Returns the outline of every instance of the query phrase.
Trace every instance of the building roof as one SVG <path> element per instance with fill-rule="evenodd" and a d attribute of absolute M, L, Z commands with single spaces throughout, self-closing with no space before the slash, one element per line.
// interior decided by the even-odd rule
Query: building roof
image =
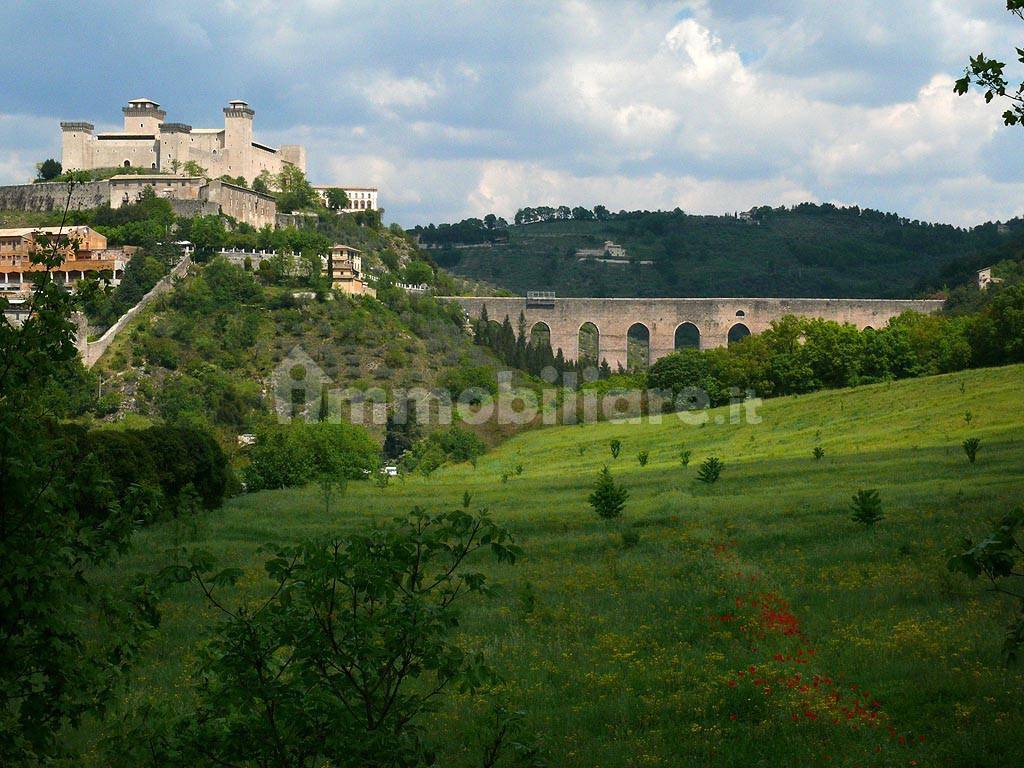
<path fill-rule="evenodd" d="M 137 98 L 129 100 L 129 104 L 149 104 L 154 106 L 159 107 L 158 103 L 150 99 L 146 98 Z"/>
<path fill-rule="evenodd" d="M 195 176 L 186 176 L 170 174 L 120 174 L 110 177 L 109 181 L 113 182 L 118 181 L 203 181 L 203 177 Z"/>
<path fill-rule="evenodd" d="M 26 237 L 33 234 L 66 234 L 88 232 L 90 227 L 83 225 L 60 227 L 56 226 L 44 227 L 12 228 L 0 229 L 0 237 Z"/>
<path fill-rule="evenodd" d="M 329 185 L 313 185 L 313 190 L 318 190 L 341 189 L 347 191 L 368 191 L 377 192 L 379 188 L 373 187 L 363 187 L 335 184 Z"/>

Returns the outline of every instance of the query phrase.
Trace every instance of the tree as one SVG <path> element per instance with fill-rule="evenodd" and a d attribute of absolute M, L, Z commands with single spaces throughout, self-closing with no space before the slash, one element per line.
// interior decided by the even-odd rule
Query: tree
<path fill-rule="evenodd" d="M 337 188 L 330 188 L 326 190 L 327 207 L 333 210 L 342 210 L 348 208 L 350 203 L 347 193 L 343 189 Z"/>
<path fill-rule="evenodd" d="M 272 190 L 273 178 L 268 170 L 263 170 L 254 180 L 252 186 L 253 191 L 263 194 L 270 194 Z"/>
<path fill-rule="evenodd" d="M 589 503 L 597 514 L 604 519 L 618 518 L 622 513 L 629 494 L 623 485 L 616 484 L 607 465 L 601 471 L 593 491 L 588 498 Z"/>
<path fill-rule="evenodd" d="M 708 457 L 701 465 L 698 471 L 697 479 L 702 482 L 709 485 L 715 483 L 719 478 L 724 467 L 724 463 L 717 457 Z"/>
<path fill-rule="evenodd" d="M 971 56 L 962 78 L 954 83 L 954 92 L 960 95 L 966 94 L 973 85 L 983 90 L 986 102 L 990 103 L 997 97 L 1008 102 L 1008 108 L 1002 115 L 1005 125 L 1012 126 L 1024 123 L 1024 80 L 1015 88 L 1008 82 L 1004 74 L 1006 64 L 1001 61 L 989 58 L 983 53 L 979 53 L 977 57 Z M 1024 21 L 1024 0 L 1007 0 L 1006 9 Z M 1024 48 L 1015 48 L 1019 63 L 1024 63 Z"/>
<path fill-rule="evenodd" d="M 274 177 L 274 181 L 277 191 L 277 204 L 280 211 L 287 213 L 312 207 L 317 199 L 316 192 L 306 178 L 305 174 L 298 168 L 292 165 L 285 165 L 281 172 Z"/>
<path fill-rule="evenodd" d="M 851 499 L 852 520 L 863 525 L 865 528 L 869 528 L 884 518 L 880 496 L 878 491 L 874 489 L 861 489 Z"/>
<path fill-rule="evenodd" d="M 385 428 L 385 437 L 383 445 L 383 454 L 385 458 L 393 460 L 398 459 L 412 447 L 420 437 L 420 428 L 414 417 L 413 411 L 414 401 L 406 399 L 404 403 L 397 404 L 394 410 L 388 413 Z"/>
<path fill-rule="evenodd" d="M 65 729 L 101 712 L 111 698 L 121 671 L 131 663 L 143 628 L 156 620 L 152 601 L 140 583 L 127 594 L 97 586 L 90 576 L 128 544 L 133 530 L 133 510 L 120 504 L 95 455 L 77 453 L 74 428 L 64 423 L 67 399 L 46 396 L 81 368 L 75 345 L 75 324 L 70 320 L 88 283 L 72 294 L 54 282 L 51 274 L 77 246 L 65 236 L 38 237 L 40 248 L 30 258 L 41 267 L 30 300 L 31 313 L 19 328 L 0 314 L 0 704 L 0 765 L 11 766 L 51 764 L 66 756 L 69 764 L 79 763 L 61 742 Z M 109 632 L 92 631 L 99 620 Z"/>
<path fill-rule="evenodd" d="M 37 165 L 37 179 L 44 181 L 50 181 L 55 179 L 61 175 L 62 171 L 62 166 L 60 162 L 54 159 L 50 158 L 45 160 Z"/>
<path fill-rule="evenodd" d="M 183 170 L 186 175 L 191 176 L 208 178 L 208 170 L 200 165 L 195 161 L 190 160 L 184 163 L 182 167 Z"/>
<path fill-rule="evenodd" d="M 968 577 L 975 579 L 983 575 L 988 579 L 994 591 L 1009 597 L 1019 604 L 1016 614 L 1008 628 L 1003 647 L 1003 651 L 1008 661 L 1015 661 L 1019 650 L 1024 644 L 1024 557 L 1024 539 L 1020 534 L 1024 521 L 1024 510 L 1018 508 L 1002 519 L 997 528 L 976 544 L 969 538 L 963 540 L 960 552 L 949 560 L 948 567 L 950 571 L 965 573 Z"/>
<path fill-rule="evenodd" d="M 265 569 L 272 583 L 271 598 L 232 609 L 218 592 L 243 574 L 238 568 L 216 570 L 209 554 L 194 552 L 188 562 L 165 571 L 168 582 L 193 582 L 224 620 L 202 655 L 203 676 L 195 691 L 195 710 L 147 738 L 127 737 L 125 763 L 157 765 L 248 765 L 300 768 L 328 765 L 406 766 L 431 764 L 431 742 L 436 735 L 428 719 L 449 691 L 477 692 L 498 680 L 480 653 L 464 648 L 456 634 L 461 602 L 492 593 L 484 573 L 466 567 L 476 552 L 485 550 L 499 563 L 514 563 L 520 552 L 508 531 L 495 524 L 484 510 L 474 515 L 460 509 L 432 516 L 418 508 L 388 525 L 344 537 L 325 538 L 290 547 L 273 547 Z"/>
<path fill-rule="evenodd" d="M 980 439 L 976 437 L 972 437 L 964 440 L 962 444 L 962 448 L 967 456 L 969 463 L 974 464 L 976 460 L 978 450 L 980 446 Z"/>

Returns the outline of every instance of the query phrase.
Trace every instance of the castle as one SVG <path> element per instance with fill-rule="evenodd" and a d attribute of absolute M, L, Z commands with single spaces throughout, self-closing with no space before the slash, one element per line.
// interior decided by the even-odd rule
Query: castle
<path fill-rule="evenodd" d="M 124 128 L 121 132 L 95 133 L 93 124 L 86 122 L 62 122 L 62 166 L 65 171 L 118 167 L 142 168 L 167 173 L 179 173 L 190 160 L 205 169 L 210 179 L 222 176 L 243 177 L 250 183 L 264 171 L 277 175 L 287 165 L 294 165 L 305 173 L 306 161 L 304 146 L 283 144 L 278 150 L 253 141 L 254 110 L 244 101 L 232 100 L 224 110 L 224 128 L 195 128 L 183 123 L 165 122 L 166 113 L 151 99 L 132 99 L 123 110 Z"/>

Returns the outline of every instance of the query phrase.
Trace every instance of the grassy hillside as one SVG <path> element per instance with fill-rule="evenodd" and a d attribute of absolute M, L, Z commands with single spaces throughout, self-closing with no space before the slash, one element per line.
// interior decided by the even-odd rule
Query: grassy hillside
<path fill-rule="evenodd" d="M 519 435 L 481 459 L 476 469 L 463 465 L 378 488 L 368 483 L 351 485 L 337 512 L 325 517 L 315 488 L 244 495 L 207 518 L 194 536 L 168 525 L 143 531 L 119 574 L 159 567 L 169 546 L 189 540 L 246 571 L 239 587 L 251 594 L 265 588 L 258 545 L 365 526 L 423 503 L 434 509 L 458 505 L 465 490 L 515 531 L 526 553 L 515 567 L 483 565 L 506 588 L 496 599 L 473 606 L 462 631 L 507 675 L 512 701 L 528 711 L 529 726 L 557 766 L 944 765 L 1016 766 L 1024 747 L 1023 673 L 1001 667 L 998 650 L 1010 607 L 945 569 L 945 559 L 964 533 L 984 531 L 987 523 L 1024 500 L 1024 367 L 1014 366 L 773 400 L 762 405 L 758 424 L 730 424 L 722 409 L 702 428 L 667 416 L 662 424 L 611 424 L 555 428 Z M 194 647 L 208 626 L 196 595 L 184 588 L 170 596 L 163 624 L 128 699 L 181 702 L 188 696 Z M 466 715 L 482 705 L 457 698 L 441 715 L 442 765 L 476 765 Z M 586 505 L 588 487 L 606 462 L 631 493 L 622 522 L 601 522 Z M 849 521 L 848 498 L 859 488 L 879 488 L 887 517 L 871 531 Z M 726 461 L 722 479 L 711 487 L 695 482 L 696 466 L 713 454 Z M 982 438 L 978 464 L 968 464 L 959 445 L 967 435 Z M 613 437 L 623 441 L 622 455 L 612 461 L 608 446 Z M 624 527 L 640 534 L 636 546 L 623 545 Z M 688 469 L 678 459 L 681 447 L 693 452 Z M 646 468 L 636 460 L 640 449 L 652 453 Z M 816 444 L 826 451 L 820 462 L 811 457 Z"/>
<path fill-rule="evenodd" d="M 1013 233 L 999 234 L 993 224 L 968 230 L 903 220 L 892 214 L 806 205 L 792 209 L 761 209 L 757 221 L 742 221 L 729 216 L 691 216 L 681 212 L 620 214 L 606 221 L 551 221 L 509 227 L 507 244 L 497 243 L 492 247 L 448 248 L 433 252 L 438 263 L 460 275 L 485 280 L 520 294 L 528 290 L 554 290 L 562 296 L 678 296 L 913 297 L 943 284 L 943 268 L 953 260 L 1013 237 Z M 650 265 L 618 265 L 578 261 L 576 249 L 600 247 L 607 239 L 625 246 L 631 259 L 654 262 Z"/>

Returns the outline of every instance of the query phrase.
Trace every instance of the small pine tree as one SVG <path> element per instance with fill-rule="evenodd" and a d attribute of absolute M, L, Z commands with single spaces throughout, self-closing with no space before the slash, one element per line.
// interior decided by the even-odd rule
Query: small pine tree
<path fill-rule="evenodd" d="M 718 480 L 725 464 L 717 457 L 708 457 L 702 464 L 698 472 L 698 480 L 707 484 L 712 484 Z"/>
<path fill-rule="evenodd" d="M 853 496 L 851 502 L 852 520 L 869 528 L 884 518 L 879 492 L 874 489 L 861 489 Z"/>
<path fill-rule="evenodd" d="M 638 453 L 638 461 L 641 467 L 643 467 L 647 465 L 649 457 L 649 451 L 643 450 Z"/>
<path fill-rule="evenodd" d="M 680 460 L 683 466 L 684 467 L 688 467 L 691 458 L 692 452 L 689 450 L 681 449 L 680 454 Z"/>
<path fill-rule="evenodd" d="M 610 443 L 610 450 L 613 458 L 617 459 L 620 453 L 621 449 L 621 441 L 618 439 L 613 439 Z"/>
<path fill-rule="evenodd" d="M 966 439 L 962 444 L 962 447 L 966 454 L 968 459 L 971 464 L 975 463 L 978 450 L 980 446 L 980 439 L 975 437 Z"/>
<path fill-rule="evenodd" d="M 816 460 L 820 460 L 824 457 L 825 453 L 824 449 L 820 446 L 816 446 L 813 450 L 813 455 Z"/>
<path fill-rule="evenodd" d="M 597 514 L 604 519 L 610 519 L 618 517 L 622 514 L 628 494 L 624 486 L 615 483 L 608 467 L 606 465 L 601 472 L 593 492 L 589 495 L 589 503 Z"/>

